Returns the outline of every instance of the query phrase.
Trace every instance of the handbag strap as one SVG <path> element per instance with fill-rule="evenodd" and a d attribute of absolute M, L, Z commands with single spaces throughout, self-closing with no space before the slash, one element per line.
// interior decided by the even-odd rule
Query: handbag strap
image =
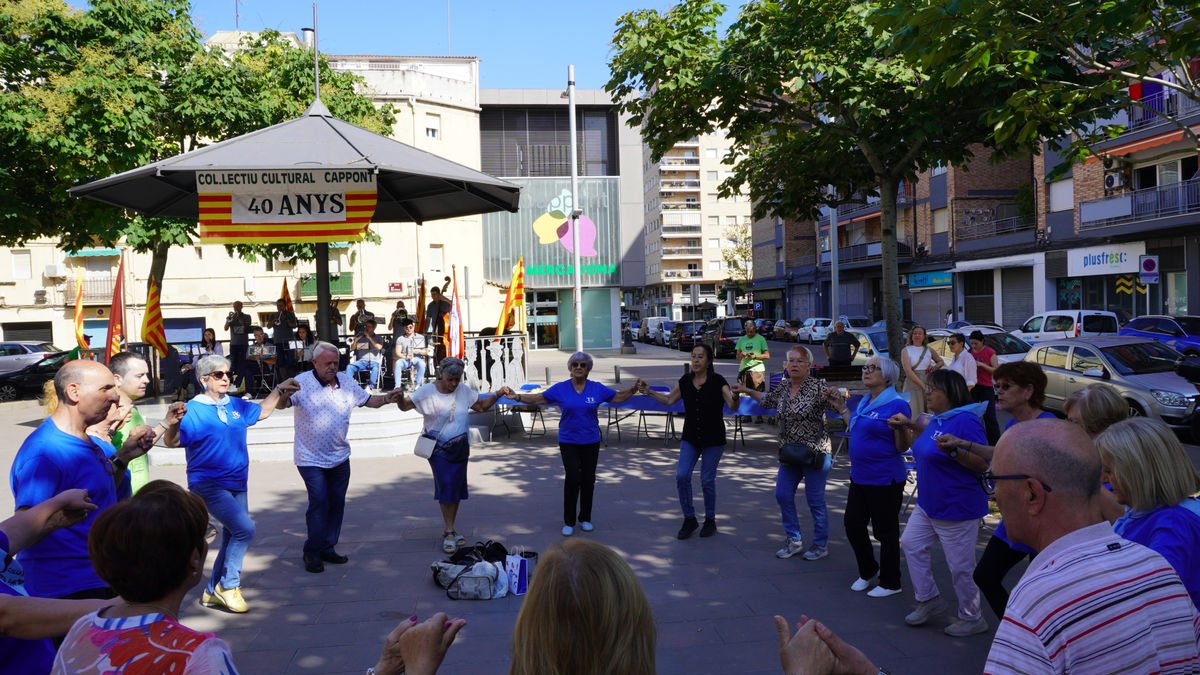
<path fill-rule="evenodd" d="M 437 433 L 434 437 L 436 441 L 440 441 L 442 433 L 445 427 L 453 417 L 453 416 L 456 411 L 457 401 L 457 388 L 454 393 L 454 398 L 452 399 L 452 403 L 448 413 L 443 417 L 443 421 Z"/>

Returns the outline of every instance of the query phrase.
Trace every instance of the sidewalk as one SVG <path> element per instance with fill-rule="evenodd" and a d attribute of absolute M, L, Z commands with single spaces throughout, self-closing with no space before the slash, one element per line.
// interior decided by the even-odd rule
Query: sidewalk
<path fill-rule="evenodd" d="M 661 417 L 649 422 L 656 437 L 634 441 L 632 419 L 623 424 L 623 441 L 602 449 L 592 538 L 622 551 L 636 571 L 653 606 L 658 629 L 658 672 L 667 675 L 734 673 L 772 675 L 780 673 L 771 615 L 782 614 L 794 623 L 802 612 L 821 619 L 894 673 L 980 671 L 992 634 L 953 640 L 940 632 L 950 618 L 916 630 L 903 624 L 911 595 L 875 600 L 847 589 L 858 574 L 840 526 L 848 476 L 844 459 L 834 468 L 829 484 L 831 556 L 818 562 L 773 557 L 782 540 L 773 489 L 776 460 L 771 426 L 749 425 L 747 447 L 730 445 L 718 473 L 718 535 L 711 539 L 675 540 L 681 518 L 673 484 L 677 445 L 663 441 Z M 440 524 L 425 460 L 408 456 L 355 460 L 340 550 L 352 558 L 347 566 L 327 566 L 325 574 L 307 574 L 300 563 L 306 501 L 302 482 L 289 462 L 254 462 L 250 474 L 250 506 L 259 531 L 247 557 L 243 588 L 252 611 L 240 617 L 199 607 L 197 589 L 189 595 L 181 620 L 192 628 L 216 632 L 231 643 L 239 670 L 245 673 L 361 673 L 375 662 L 383 637 L 400 621 L 414 614 L 424 617 L 440 610 L 469 619 L 441 673 L 506 674 L 511 630 L 522 599 L 513 597 L 484 602 L 452 602 L 432 583 L 428 563 L 440 558 Z M 528 439 L 517 435 L 474 447 L 470 475 L 471 497 L 462 507 L 459 530 L 471 541 L 493 538 L 543 551 L 560 540 L 561 470 L 554 433 L 557 417 L 549 414 L 550 435 Z M 660 349 L 639 347 L 638 356 L 596 354 L 596 378 L 611 383 L 612 364 L 622 363 L 622 380 L 678 378 L 684 360 Z M 20 443 L 42 419 L 33 401 L 0 405 L 0 424 L 10 440 L 0 451 L 0 466 L 7 470 Z M 530 375 L 544 361 L 556 379 L 565 376 L 566 353 L 536 353 Z M 184 466 L 153 467 L 152 476 L 185 483 Z M 943 589 L 952 594 L 940 555 L 933 556 Z M 12 513 L 12 493 L 0 489 L 0 513 Z M 801 527 L 810 535 L 811 522 L 800 498 Z"/>

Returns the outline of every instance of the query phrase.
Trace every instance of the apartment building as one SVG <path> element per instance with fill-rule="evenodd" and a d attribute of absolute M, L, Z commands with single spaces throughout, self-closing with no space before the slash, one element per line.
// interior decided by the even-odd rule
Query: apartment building
<path fill-rule="evenodd" d="M 641 304 L 641 315 L 670 317 L 675 320 L 709 318 L 725 314 L 725 285 L 730 276 L 723 253 L 735 244 L 730 237 L 731 229 L 750 226 L 751 204 L 747 195 L 719 198 L 718 187 L 730 174 L 730 168 L 722 162 L 731 143 L 722 132 L 702 135 L 676 144 L 657 162 L 652 161 L 648 146 L 643 148 L 645 288 Z"/>

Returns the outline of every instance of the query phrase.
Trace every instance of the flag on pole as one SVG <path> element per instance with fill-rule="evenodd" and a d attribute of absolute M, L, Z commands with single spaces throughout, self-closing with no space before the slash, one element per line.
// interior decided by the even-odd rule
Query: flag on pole
<path fill-rule="evenodd" d="M 465 354 L 465 340 L 463 330 L 461 310 L 457 289 L 456 267 L 452 266 L 453 279 L 451 309 L 449 316 L 447 342 L 447 355 L 462 359 Z"/>
<path fill-rule="evenodd" d="M 152 278 L 149 285 L 147 296 L 144 318 L 141 333 L 142 340 L 155 348 L 161 357 L 167 357 L 168 349 L 160 303 L 160 294 L 157 282 Z"/>
<path fill-rule="evenodd" d="M 426 289 L 424 276 L 422 275 L 419 280 L 418 289 L 416 315 L 415 322 L 416 326 L 415 331 L 419 333 L 424 333 L 426 329 L 425 325 L 426 321 L 426 307 L 425 303 Z"/>
<path fill-rule="evenodd" d="M 83 274 L 82 269 L 77 268 L 76 279 L 76 294 L 74 310 L 74 321 L 75 335 L 79 349 L 86 349 L 89 347 L 84 333 L 83 320 Z"/>
<path fill-rule="evenodd" d="M 285 309 L 290 312 L 294 312 L 295 311 L 292 299 L 290 293 L 287 279 L 284 279 L 280 296 L 285 302 Z"/>
<path fill-rule="evenodd" d="M 500 318 L 496 328 L 496 334 L 501 335 L 507 331 L 510 325 L 519 322 L 519 318 L 513 316 L 515 310 L 524 305 L 525 296 L 523 256 L 521 255 L 514 269 Z"/>
<path fill-rule="evenodd" d="M 123 271 L 124 261 L 123 254 L 120 261 L 110 308 L 106 344 L 104 355 L 104 360 L 106 364 L 112 356 L 120 352 L 122 348 L 122 342 L 125 338 L 124 327 Z"/>

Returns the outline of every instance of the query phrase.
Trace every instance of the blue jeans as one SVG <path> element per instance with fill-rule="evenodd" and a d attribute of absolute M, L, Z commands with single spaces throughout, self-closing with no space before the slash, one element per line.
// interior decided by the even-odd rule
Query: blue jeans
<path fill-rule="evenodd" d="M 364 358 L 354 361 L 347 366 L 346 373 L 353 378 L 359 370 L 370 370 L 370 387 L 374 388 L 378 387 L 380 372 L 380 360 Z"/>
<path fill-rule="evenodd" d="M 826 481 L 831 468 L 831 457 L 827 452 L 820 467 L 802 467 L 780 464 L 776 480 L 775 496 L 780 508 L 782 524 L 789 539 L 801 539 L 801 534 L 795 500 L 796 491 L 801 480 L 805 481 L 805 495 L 813 520 L 813 545 L 826 546 L 828 542 L 828 516 L 825 495 Z"/>
<path fill-rule="evenodd" d="M 423 383 L 427 366 L 424 357 L 417 356 L 410 360 L 406 359 L 395 359 L 395 366 L 396 372 L 401 372 L 405 370 L 412 369 L 412 382 L 414 386 L 419 386 Z"/>
<path fill-rule="evenodd" d="M 247 492 L 229 490 L 206 482 L 189 486 L 190 490 L 202 498 L 210 512 L 223 526 L 221 546 L 213 566 L 213 570 L 207 589 L 211 593 L 219 583 L 224 589 L 240 588 L 240 575 L 245 554 L 255 535 L 255 526 L 248 512 Z"/>
<path fill-rule="evenodd" d="M 693 502 L 692 475 L 697 462 L 701 462 L 701 483 L 704 500 L 706 521 L 715 518 L 715 504 L 716 496 L 715 479 L 718 464 L 725 448 L 723 445 L 698 448 L 684 439 L 680 446 L 680 453 L 677 464 L 676 481 L 680 504 L 685 518 L 695 518 Z"/>
<path fill-rule="evenodd" d="M 305 484 L 309 502 L 306 515 L 307 538 L 303 546 L 304 558 L 316 559 L 323 553 L 333 553 L 339 540 L 343 520 L 346 494 L 350 478 L 350 464 L 347 460 L 338 465 L 330 468 L 311 466 L 298 466 L 297 468 Z"/>

